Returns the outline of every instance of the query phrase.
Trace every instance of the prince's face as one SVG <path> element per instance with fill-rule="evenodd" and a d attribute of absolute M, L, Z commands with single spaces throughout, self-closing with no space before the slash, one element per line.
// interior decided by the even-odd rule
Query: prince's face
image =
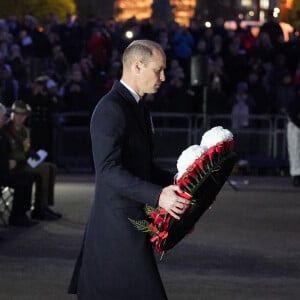
<path fill-rule="evenodd" d="M 164 53 L 163 53 L 156 49 L 154 49 L 153 54 L 150 60 L 146 63 L 141 63 L 140 76 L 140 81 L 139 83 L 140 89 L 143 94 L 147 93 L 152 94 L 157 92 L 160 86 L 165 80 L 166 57 L 165 57 Z"/>

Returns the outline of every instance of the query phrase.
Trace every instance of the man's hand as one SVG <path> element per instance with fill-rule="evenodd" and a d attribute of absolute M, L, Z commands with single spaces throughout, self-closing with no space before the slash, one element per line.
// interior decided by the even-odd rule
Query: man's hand
<path fill-rule="evenodd" d="M 184 198 L 179 196 L 176 192 L 182 192 L 178 186 L 176 185 L 172 185 L 165 187 L 162 191 L 159 198 L 158 205 L 163 208 L 173 217 L 179 221 L 180 217 L 186 210 L 189 206 L 190 205 L 190 201 Z"/>

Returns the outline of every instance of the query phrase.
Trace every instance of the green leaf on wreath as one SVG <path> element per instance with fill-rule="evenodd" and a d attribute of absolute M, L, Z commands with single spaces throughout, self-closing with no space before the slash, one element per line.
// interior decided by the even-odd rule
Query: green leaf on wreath
<path fill-rule="evenodd" d="M 127 219 L 140 231 L 144 232 L 148 232 L 150 231 L 149 227 L 149 223 L 145 220 L 134 220 L 130 218 Z"/>

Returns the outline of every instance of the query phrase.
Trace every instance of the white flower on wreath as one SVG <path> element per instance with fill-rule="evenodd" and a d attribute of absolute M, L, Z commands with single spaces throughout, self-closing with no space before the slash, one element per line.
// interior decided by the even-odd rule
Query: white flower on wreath
<path fill-rule="evenodd" d="M 196 145 L 192 145 L 187 148 L 182 152 L 177 161 L 177 169 L 178 171 L 177 178 L 180 178 L 189 166 L 206 151 L 206 148 L 203 147 L 199 145 L 195 144 Z"/>
<path fill-rule="evenodd" d="M 202 137 L 200 145 L 204 148 L 208 149 L 213 146 L 220 142 L 227 140 L 232 140 L 233 138 L 233 134 L 227 129 L 225 129 L 221 126 L 216 126 L 209 130 L 204 133 Z"/>
<path fill-rule="evenodd" d="M 183 151 L 179 157 L 177 161 L 177 170 L 178 172 L 176 177 L 179 178 L 183 175 L 188 167 L 194 163 L 195 159 L 197 159 L 211 147 L 215 145 L 220 142 L 227 140 L 233 140 L 233 134 L 229 130 L 225 129 L 221 126 L 216 126 L 205 132 L 202 137 L 200 145 L 196 144 L 190 146 Z"/>

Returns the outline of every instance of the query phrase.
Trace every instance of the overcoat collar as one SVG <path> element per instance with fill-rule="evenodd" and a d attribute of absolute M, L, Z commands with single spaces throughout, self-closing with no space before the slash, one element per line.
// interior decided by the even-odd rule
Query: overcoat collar
<path fill-rule="evenodd" d="M 112 90 L 114 90 L 121 95 L 121 97 L 120 101 L 124 100 L 124 102 L 126 102 L 130 109 L 132 113 L 138 121 L 139 124 L 142 130 L 148 135 L 149 133 L 147 121 L 147 115 L 142 112 L 141 113 L 140 105 L 144 105 L 142 104 L 138 104 L 136 100 L 131 93 L 123 84 L 118 81 L 114 83 Z"/>

